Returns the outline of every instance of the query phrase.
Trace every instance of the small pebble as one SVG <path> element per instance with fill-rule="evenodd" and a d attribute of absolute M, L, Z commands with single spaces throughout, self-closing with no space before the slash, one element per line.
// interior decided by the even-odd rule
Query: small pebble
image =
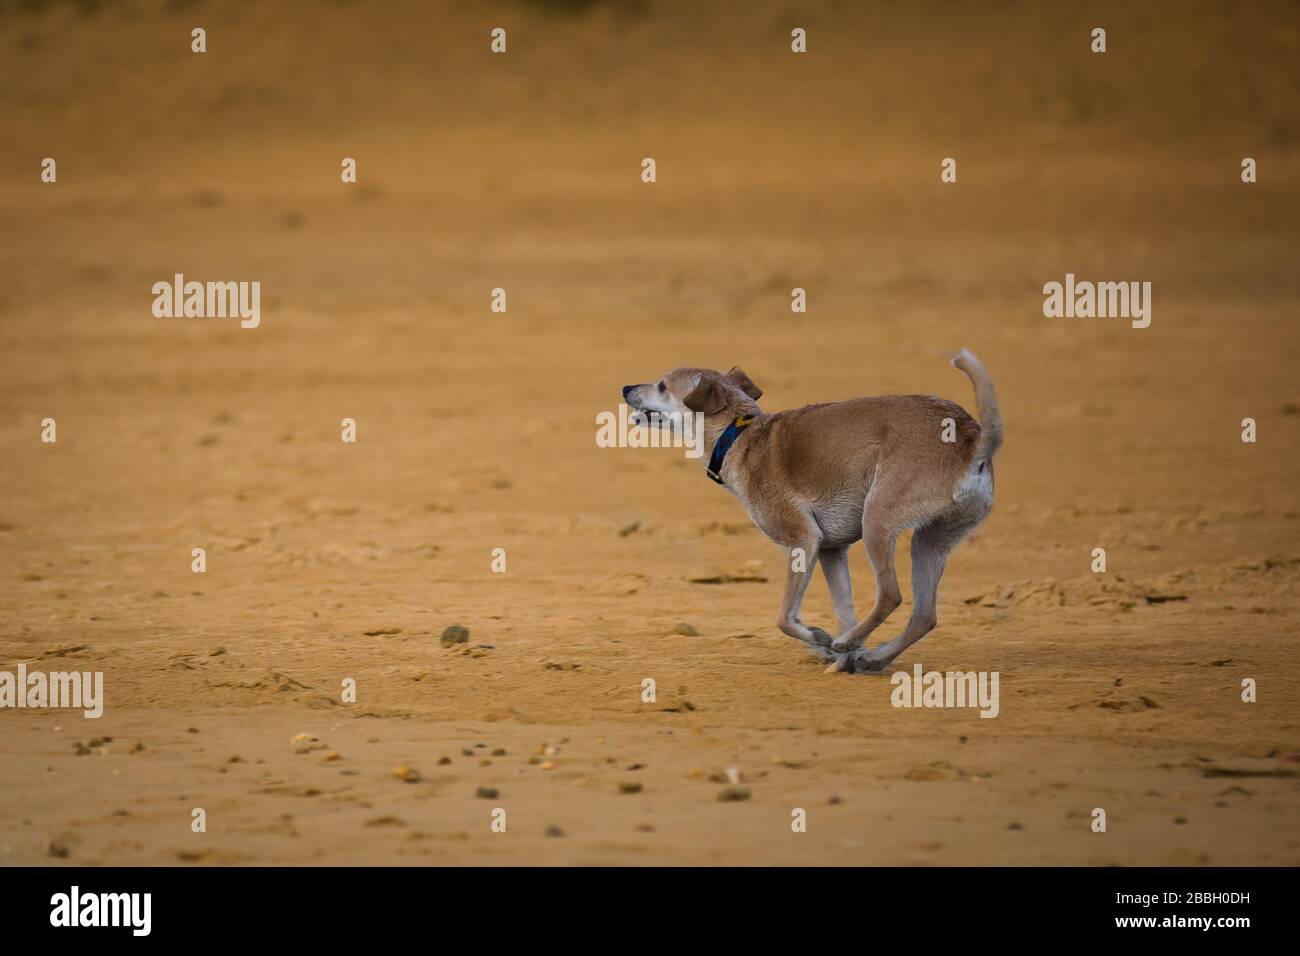
<path fill-rule="evenodd" d="M 420 775 L 418 771 L 406 765 L 399 765 L 393 772 L 395 778 L 404 782 L 413 783 L 420 780 Z"/>
<path fill-rule="evenodd" d="M 746 788 L 738 786 L 729 786 L 724 788 L 718 795 L 717 799 L 721 802 L 737 802 L 747 800 L 751 797 L 750 791 Z"/>
<path fill-rule="evenodd" d="M 446 628 L 441 635 L 440 641 L 443 646 L 451 646 L 468 642 L 470 635 L 469 629 L 459 625 L 453 625 Z"/>
<path fill-rule="evenodd" d="M 545 836 L 555 838 L 560 838 L 565 836 L 563 831 L 558 825 L 551 824 L 546 829 Z"/>
<path fill-rule="evenodd" d="M 619 783 L 619 789 L 621 793 L 629 794 L 640 793 L 643 789 L 643 783 L 635 781 L 624 781 Z"/>
<path fill-rule="evenodd" d="M 487 787 L 479 787 L 476 791 L 476 796 L 485 799 L 495 799 L 499 796 L 499 792 L 497 788 Z"/>

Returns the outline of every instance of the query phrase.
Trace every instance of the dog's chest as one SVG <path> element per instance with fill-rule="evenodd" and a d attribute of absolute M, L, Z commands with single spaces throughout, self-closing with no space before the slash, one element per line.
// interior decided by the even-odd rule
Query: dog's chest
<path fill-rule="evenodd" d="M 728 473 L 728 469 L 724 467 L 723 474 L 726 488 L 736 497 L 749 516 L 753 524 L 775 541 L 783 543 L 786 536 L 779 521 L 775 520 L 771 510 L 760 496 L 752 494 L 744 482 L 736 481 L 737 475 Z"/>
<path fill-rule="evenodd" d="M 856 493 L 849 492 L 814 503 L 812 507 L 813 515 L 823 534 L 823 545 L 829 547 L 838 547 L 857 541 L 862 537 L 863 508 L 863 496 Z"/>
<path fill-rule="evenodd" d="M 727 487 L 739 501 L 756 527 L 778 544 L 793 546 L 806 541 L 809 533 L 808 517 L 812 518 L 818 528 L 824 546 L 842 546 L 861 539 L 863 501 L 861 495 L 846 490 L 845 494 L 818 501 L 793 501 L 785 497 L 773 498 L 761 488 L 754 489 L 741 482 L 728 481 Z"/>

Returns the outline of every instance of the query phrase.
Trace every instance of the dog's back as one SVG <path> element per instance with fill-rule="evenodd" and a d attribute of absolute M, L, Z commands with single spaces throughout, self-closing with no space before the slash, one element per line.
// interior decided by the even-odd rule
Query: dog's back
<path fill-rule="evenodd" d="M 762 488 L 737 488 L 765 498 L 769 493 L 806 502 L 816 513 L 823 502 L 855 503 L 852 525 L 859 528 L 862 503 L 879 475 L 888 470 L 906 471 L 917 476 L 916 496 L 927 511 L 951 501 L 971 463 L 981 435 L 981 426 L 956 403 L 930 395 L 887 395 L 805 406 L 766 415 L 735 450 L 738 478 L 759 478 Z"/>

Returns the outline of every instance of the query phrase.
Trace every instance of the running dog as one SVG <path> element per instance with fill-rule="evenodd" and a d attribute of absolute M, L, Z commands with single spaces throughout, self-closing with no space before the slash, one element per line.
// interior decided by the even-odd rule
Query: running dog
<path fill-rule="evenodd" d="M 954 402 L 930 396 L 901 395 L 861 398 L 765 414 L 756 403 L 763 391 L 741 370 L 674 369 L 654 383 L 624 386 L 623 401 L 652 425 L 702 417 L 708 476 L 739 498 L 754 524 L 775 542 L 791 550 L 792 558 L 778 625 L 783 634 L 803 642 L 830 663 L 827 671 L 880 671 L 937 625 L 937 589 L 951 550 L 991 512 L 994 490 L 993 459 L 1004 436 L 993 384 L 979 360 L 964 348 L 951 362 L 973 382 L 979 414 L 978 423 Z M 870 650 L 863 643 L 902 602 L 893 559 L 897 538 L 911 528 L 913 612 L 902 634 Z M 821 563 L 838 623 L 838 637 L 803 623 L 799 612 L 816 562 Z M 875 575 L 876 603 L 864 621 L 856 620 L 846 550 L 857 540 L 863 540 Z"/>

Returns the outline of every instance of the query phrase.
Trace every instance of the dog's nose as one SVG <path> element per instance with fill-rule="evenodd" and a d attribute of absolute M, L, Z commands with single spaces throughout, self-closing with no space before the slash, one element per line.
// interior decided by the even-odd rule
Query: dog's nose
<path fill-rule="evenodd" d="M 629 394 L 636 386 L 632 385 L 625 385 L 622 389 L 622 395 L 625 400 Z"/>

